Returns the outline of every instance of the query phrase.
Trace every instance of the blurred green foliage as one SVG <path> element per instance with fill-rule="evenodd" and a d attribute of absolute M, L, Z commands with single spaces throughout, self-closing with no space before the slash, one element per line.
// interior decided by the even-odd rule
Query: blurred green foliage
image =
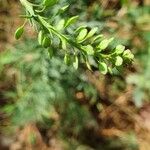
<path fill-rule="evenodd" d="M 50 61 L 47 51 L 44 50 L 33 40 L 24 41 L 25 43 L 20 44 L 15 47 L 1 53 L 0 65 L 5 68 L 8 67 L 6 72 L 2 70 L 1 74 L 3 74 L 3 80 L 9 80 L 7 74 L 8 72 L 12 73 L 12 81 L 14 76 L 15 80 L 13 82 L 14 86 L 13 90 L 5 93 L 5 97 L 12 99 L 8 106 L 5 106 L 4 109 L 12 118 L 13 123 L 21 125 L 30 122 L 42 121 L 44 117 L 49 118 L 56 110 L 64 114 L 66 120 L 63 126 L 74 123 L 85 124 L 84 120 L 88 122 L 89 114 L 85 107 L 80 107 L 78 103 L 74 101 L 75 97 L 76 91 L 83 91 L 88 90 L 89 96 L 91 97 L 97 94 L 87 89 L 95 89 L 89 83 L 88 85 L 86 76 L 82 73 L 75 70 L 71 67 L 69 67 L 61 62 L 63 61 L 61 56 L 53 58 Z"/>

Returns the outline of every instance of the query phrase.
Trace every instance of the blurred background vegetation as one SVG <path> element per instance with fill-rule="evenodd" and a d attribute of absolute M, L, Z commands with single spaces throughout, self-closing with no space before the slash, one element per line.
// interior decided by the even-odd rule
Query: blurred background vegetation
<path fill-rule="evenodd" d="M 22 8 L 17 0 L 0 0 L 0 150 L 6 149 L 15 150 L 78 150 L 149 150 L 150 144 L 150 0 L 61 0 L 60 3 L 50 10 L 47 15 L 50 16 L 58 9 L 66 4 L 70 4 L 69 10 L 64 16 L 80 15 L 77 25 L 85 23 L 90 27 L 97 26 L 102 33 L 109 37 L 115 36 L 115 40 L 114 44 L 122 43 L 135 54 L 135 59 L 132 66 L 128 66 L 118 72 L 113 76 L 100 74 L 97 70 L 91 72 L 87 70 L 81 64 L 78 70 L 74 70 L 71 66 L 66 66 L 63 62 L 63 57 L 55 51 L 55 57 L 50 60 L 46 51 L 38 44 L 36 39 L 37 33 L 28 25 L 26 25 L 26 32 L 23 38 L 19 41 L 15 41 L 14 36 L 15 29 L 23 22 L 18 16 L 23 13 Z M 32 1 L 40 2 L 40 0 L 34 0 Z"/>

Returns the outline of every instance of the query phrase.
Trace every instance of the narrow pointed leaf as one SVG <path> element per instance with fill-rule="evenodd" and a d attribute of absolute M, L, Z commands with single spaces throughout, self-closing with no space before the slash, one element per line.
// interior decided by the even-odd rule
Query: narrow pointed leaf
<path fill-rule="evenodd" d="M 79 61 L 78 63 L 78 57 L 76 56 L 74 56 L 73 67 L 76 69 L 78 69 L 78 65 Z"/>
<path fill-rule="evenodd" d="M 82 29 L 78 35 L 77 38 L 78 43 L 81 43 L 85 38 L 88 32 L 88 30 L 86 29 Z"/>
<path fill-rule="evenodd" d="M 79 27 L 75 30 L 75 33 L 79 33 L 79 32 L 87 27 L 88 26 L 84 25 Z"/>
<path fill-rule="evenodd" d="M 42 45 L 43 37 L 44 39 L 44 34 L 42 30 L 41 30 L 38 35 L 38 41 L 40 45 Z"/>
<path fill-rule="evenodd" d="M 70 55 L 66 53 L 64 59 L 64 61 L 66 65 L 70 65 Z"/>
<path fill-rule="evenodd" d="M 51 46 L 49 49 L 48 47 L 48 52 L 50 60 L 53 56 L 53 52 L 54 54 L 53 49 Z"/>
<path fill-rule="evenodd" d="M 15 33 L 15 37 L 17 40 L 20 39 L 20 38 L 22 35 L 24 31 L 24 27 L 22 26 L 18 28 Z"/>
<path fill-rule="evenodd" d="M 69 5 L 65 5 L 67 6 L 63 6 L 62 9 L 61 7 L 58 13 L 59 14 L 63 13 L 68 9 Z"/>
<path fill-rule="evenodd" d="M 86 39 L 91 37 L 97 32 L 98 28 L 96 27 L 92 29 L 91 29 L 89 33 L 87 35 Z"/>
<path fill-rule="evenodd" d="M 66 28 L 70 25 L 76 22 L 78 18 L 78 16 L 74 16 L 70 18 L 66 21 L 65 25 L 65 29 Z"/>

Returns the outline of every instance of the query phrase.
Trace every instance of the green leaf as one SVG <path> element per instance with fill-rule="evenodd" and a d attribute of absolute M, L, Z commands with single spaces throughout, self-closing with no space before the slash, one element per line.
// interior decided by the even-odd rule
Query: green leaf
<path fill-rule="evenodd" d="M 66 53 L 64 59 L 64 61 L 66 65 L 70 65 L 70 55 Z"/>
<path fill-rule="evenodd" d="M 38 41 L 40 45 L 42 45 L 43 37 L 44 39 L 44 34 L 42 30 L 41 30 L 38 35 Z"/>
<path fill-rule="evenodd" d="M 82 46 L 82 47 L 87 54 L 90 55 L 94 55 L 94 50 L 92 46 L 90 45 L 86 45 L 88 46 Z"/>
<path fill-rule="evenodd" d="M 34 9 L 33 8 L 33 4 L 29 2 L 26 0 L 20 0 L 21 3 L 31 15 L 31 16 L 35 16 Z"/>
<path fill-rule="evenodd" d="M 128 60 L 133 60 L 134 56 L 129 49 L 127 50 L 125 50 L 123 54 L 123 58 L 130 59 Z"/>
<path fill-rule="evenodd" d="M 77 37 L 77 38 L 78 43 L 82 43 L 80 42 L 84 41 L 85 38 L 88 32 L 88 30 L 86 29 L 82 29 L 79 33 Z"/>
<path fill-rule="evenodd" d="M 64 26 L 65 26 L 66 29 L 69 25 L 70 25 L 76 22 L 79 16 L 74 16 L 70 18 L 66 21 L 66 22 Z"/>
<path fill-rule="evenodd" d="M 92 71 L 92 69 L 88 60 L 86 58 L 86 62 L 85 62 L 88 69 Z"/>
<path fill-rule="evenodd" d="M 124 49 L 125 51 L 125 46 L 121 45 L 117 45 L 119 46 L 116 46 L 115 50 L 116 54 L 120 54 L 123 53 Z"/>
<path fill-rule="evenodd" d="M 116 59 L 115 65 L 117 66 L 121 66 L 123 62 L 123 59 L 119 56 L 117 56 Z"/>
<path fill-rule="evenodd" d="M 114 39 L 114 37 L 113 37 L 109 39 L 109 43 L 111 43 Z"/>
<path fill-rule="evenodd" d="M 61 30 L 64 28 L 65 21 L 66 20 L 62 19 L 57 23 L 56 28 L 56 29 L 60 31 Z"/>
<path fill-rule="evenodd" d="M 108 67 L 108 71 L 112 76 L 113 73 L 112 68 Z"/>
<path fill-rule="evenodd" d="M 50 59 L 53 57 L 53 48 L 51 46 L 49 49 L 48 47 L 48 52 Z"/>
<path fill-rule="evenodd" d="M 20 39 L 20 38 L 22 35 L 24 31 L 24 26 L 22 26 L 18 28 L 15 33 L 15 39 L 18 39 L 16 40 Z"/>
<path fill-rule="evenodd" d="M 51 44 L 51 41 L 49 37 L 46 36 L 43 38 L 42 45 L 44 48 L 48 48 Z"/>
<path fill-rule="evenodd" d="M 49 28 L 51 28 L 51 25 L 46 21 L 45 20 L 43 16 L 42 18 L 39 14 L 38 17 L 43 26 L 48 29 Z"/>
<path fill-rule="evenodd" d="M 74 56 L 73 67 L 76 69 L 78 69 L 78 65 L 79 63 L 77 55 Z"/>
<path fill-rule="evenodd" d="M 99 71 L 103 74 L 107 74 L 108 70 L 106 63 L 102 62 L 100 62 L 99 65 Z"/>
<path fill-rule="evenodd" d="M 97 51 L 99 51 L 103 50 L 107 48 L 110 42 L 113 42 L 111 41 L 115 38 L 110 38 L 112 39 L 107 40 L 109 39 L 103 39 L 105 40 L 101 41 L 97 48 L 100 49 Z"/>
<path fill-rule="evenodd" d="M 100 41 L 103 36 L 101 33 L 100 35 L 98 35 L 94 37 L 93 36 L 92 43 L 92 44 L 96 42 L 100 42 Z"/>
<path fill-rule="evenodd" d="M 54 5 L 59 1 L 57 0 L 43 0 L 43 4 L 45 7 L 49 7 Z"/>
<path fill-rule="evenodd" d="M 79 33 L 79 32 L 87 27 L 88 26 L 84 25 L 79 27 L 75 30 L 75 33 Z"/>
<path fill-rule="evenodd" d="M 61 42 L 61 46 L 63 50 L 66 50 L 67 48 L 67 43 L 65 39 L 64 38 L 60 38 Z"/>
<path fill-rule="evenodd" d="M 98 28 L 99 27 L 97 27 L 93 28 L 92 30 L 89 30 L 91 31 L 87 34 L 86 39 L 91 37 L 97 32 Z"/>
<path fill-rule="evenodd" d="M 109 40 L 108 39 L 104 39 L 103 42 L 102 40 L 98 46 L 99 49 L 101 50 L 106 49 L 109 43 Z"/>
<path fill-rule="evenodd" d="M 64 7 L 60 8 L 58 14 L 64 13 L 67 9 L 68 9 L 69 5 L 65 5 L 67 6 L 62 6 Z"/>

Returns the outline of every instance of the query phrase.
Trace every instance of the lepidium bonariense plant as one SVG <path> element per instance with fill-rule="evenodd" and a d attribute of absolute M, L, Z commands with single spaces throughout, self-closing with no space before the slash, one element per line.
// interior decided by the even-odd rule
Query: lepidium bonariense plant
<path fill-rule="evenodd" d="M 90 28 L 85 25 L 83 25 L 73 29 L 74 25 L 77 20 L 79 16 L 74 16 L 70 18 L 64 19 L 59 20 L 56 25 L 55 20 L 60 14 L 66 13 L 65 12 L 70 5 L 66 5 L 62 7 L 54 14 L 51 16 L 44 15 L 46 11 L 55 5 L 59 4 L 59 0 L 44 0 L 38 4 L 29 2 L 28 0 L 20 0 L 21 4 L 25 7 L 26 14 L 21 16 L 26 19 L 25 20 L 24 24 L 16 30 L 15 36 L 16 40 L 20 38 L 24 31 L 24 27 L 28 19 L 29 23 L 36 28 L 38 32 L 38 41 L 40 45 L 46 48 L 51 59 L 55 50 L 60 50 L 61 54 L 63 49 L 64 58 L 64 62 L 69 65 L 73 65 L 75 69 L 77 69 L 80 61 L 81 62 L 85 63 L 88 69 L 92 70 L 91 67 L 93 65 L 99 69 L 101 73 L 106 74 L 107 72 L 112 73 L 112 69 L 122 66 L 124 64 L 129 63 L 133 60 L 134 56 L 129 49 L 125 50 L 125 46 L 121 45 L 117 45 L 114 49 L 110 49 L 109 47 L 114 38 L 107 39 L 101 34 L 97 34 L 98 30 L 98 27 Z"/>

